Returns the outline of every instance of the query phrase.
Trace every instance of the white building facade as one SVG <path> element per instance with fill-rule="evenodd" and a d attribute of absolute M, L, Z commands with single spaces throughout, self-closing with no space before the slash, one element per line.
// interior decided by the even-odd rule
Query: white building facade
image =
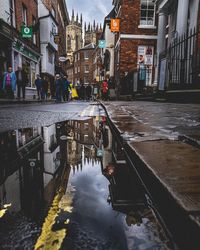
<path fill-rule="evenodd" d="M 198 44 L 195 41 L 197 40 L 199 8 L 199 0 L 155 0 L 156 5 L 158 14 L 158 32 L 157 49 L 158 61 L 160 62 L 159 77 L 159 89 L 164 90 L 170 88 L 184 89 L 185 88 L 194 88 L 194 86 L 198 80 L 195 72 L 198 65 L 194 66 L 195 56 L 197 49 Z M 187 49 L 183 51 L 182 47 L 187 48 Z M 174 61 L 170 59 L 174 56 Z M 188 43 L 184 42 L 184 38 Z M 168 60 L 164 60 L 167 56 Z M 178 56 L 174 55 L 178 53 Z"/>
<path fill-rule="evenodd" d="M 58 24 L 56 20 L 56 14 L 54 9 L 53 8 L 50 10 L 44 5 L 43 1 L 39 0 L 38 3 L 38 14 L 40 22 L 40 44 L 42 57 L 41 64 L 41 73 L 47 77 L 50 81 L 55 75 L 55 62 L 56 54 L 58 50 L 58 46 L 55 42 L 55 37 L 58 33 Z"/>

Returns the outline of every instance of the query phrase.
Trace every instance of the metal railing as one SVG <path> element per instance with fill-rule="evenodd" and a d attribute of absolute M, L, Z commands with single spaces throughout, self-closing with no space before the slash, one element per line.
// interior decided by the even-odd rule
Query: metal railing
<path fill-rule="evenodd" d="M 162 53 L 160 57 L 160 63 L 165 57 L 166 61 L 166 66 L 165 89 L 171 90 L 176 89 L 193 89 L 200 88 L 200 50 L 199 45 L 200 47 L 199 31 L 193 28 L 187 35 L 185 34 L 174 41 L 167 50 Z"/>

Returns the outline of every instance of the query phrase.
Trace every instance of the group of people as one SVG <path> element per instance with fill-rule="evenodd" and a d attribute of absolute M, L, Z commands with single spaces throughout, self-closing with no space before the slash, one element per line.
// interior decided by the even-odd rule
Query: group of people
<path fill-rule="evenodd" d="M 19 69 L 15 72 L 13 71 L 11 66 L 9 66 L 8 69 L 3 75 L 1 90 L 2 91 L 3 91 L 5 97 L 13 99 L 14 97 L 14 93 L 16 90 L 16 85 L 17 87 L 17 98 L 20 98 L 21 96 L 21 91 L 23 99 L 25 99 L 25 89 L 27 82 L 27 77 L 25 71 L 20 67 L 17 68 Z"/>
<path fill-rule="evenodd" d="M 56 102 L 66 101 L 67 102 L 72 99 L 87 100 L 95 100 L 101 97 L 104 101 L 109 99 L 109 85 L 107 80 L 104 80 L 100 87 L 98 84 L 94 85 L 86 84 L 81 83 L 76 85 L 76 86 L 68 81 L 68 76 L 66 75 L 62 76 L 56 73 L 55 80 L 49 83 L 46 77 L 42 77 L 37 73 L 35 81 L 35 86 L 37 90 L 37 94 L 38 100 L 46 100 L 50 95 L 52 99 L 56 98 Z M 14 98 L 14 93 L 17 87 L 17 98 L 20 99 L 22 94 L 23 101 L 25 98 L 25 92 L 28 81 L 27 73 L 19 66 L 18 69 L 15 73 L 10 65 L 7 70 L 3 75 L 1 90 L 3 91 L 4 97 L 9 98 Z M 50 88 L 50 94 L 48 93 Z"/>

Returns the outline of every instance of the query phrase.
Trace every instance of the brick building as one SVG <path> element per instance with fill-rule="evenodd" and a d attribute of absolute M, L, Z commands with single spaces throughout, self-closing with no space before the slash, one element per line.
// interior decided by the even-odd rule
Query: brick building
<path fill-rule="evenodd" d="M 74 53 L 74 83 L 77 84 L 82 83 L 86 84 L 90 84 L 93 83 L 93 53 L 95 49 L 95 44 L 92 43 L 87 45 L 81 49 L 75 52 Z"/>
<path fill-rule="evenodd" d="M 139 56 L 143 57 L 146 71 L 145 80 L 145 86 L 152 86 L 154 82 L 154 56 L 156 49 L 157 32 L 156 21 L 156 14 L 155 5 L 153 0 L 133 0 L 135 1 L 125 0 L 120 1 L 118 0 L 113 0 L 114 10 L 115 8 L 116 18 L 120 18 L 120 32 L 115 34 L 115 78 L 117 94 L 120 95 L 125 95 L 129 94 L 133 92 L 133 77 L 132 73 L 137 70 L 139 60 Z M 139 82 L 138 83 L 138 87 L 140 87 Z"/>

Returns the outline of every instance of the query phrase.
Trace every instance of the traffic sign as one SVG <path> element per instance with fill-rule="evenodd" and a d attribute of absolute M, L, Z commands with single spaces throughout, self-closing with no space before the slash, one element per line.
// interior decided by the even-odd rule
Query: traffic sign
<path fill-rule="evenodd" d="M 21 34 L 23 38 L 32 38 L 33 32 L 33 28 L 32 27 L 22 26 L 21 30 Z"/>
<path fill-rule="evenodd" d="M 106 47 L 106 41 L 104 40 L 99 40 L 98 45 L 98 47 L 102 49 Z"/>

